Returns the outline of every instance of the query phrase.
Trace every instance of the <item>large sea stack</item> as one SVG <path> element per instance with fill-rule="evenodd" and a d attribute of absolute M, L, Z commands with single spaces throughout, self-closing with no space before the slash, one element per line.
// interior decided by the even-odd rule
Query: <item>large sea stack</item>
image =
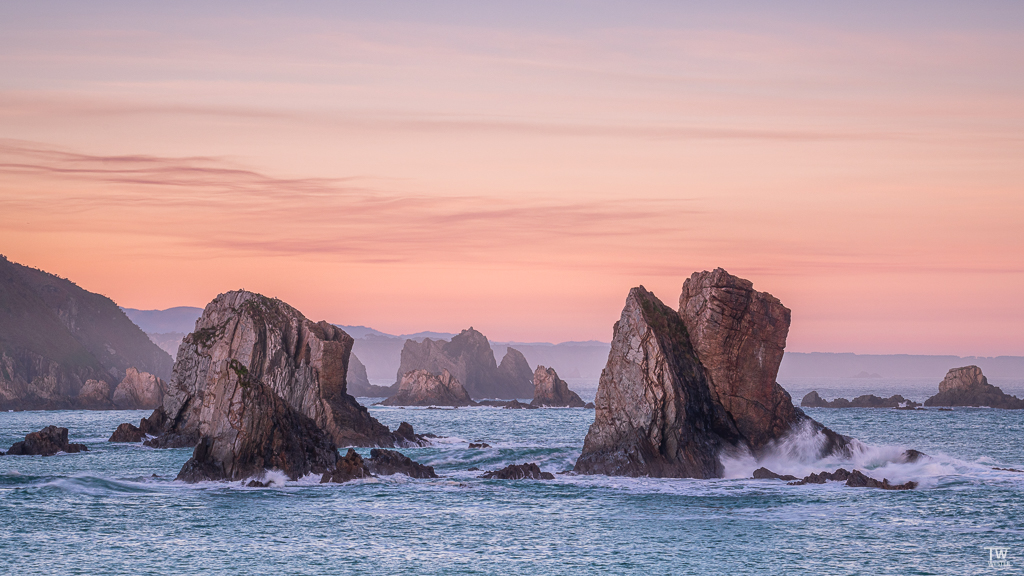
<path fill-rule="evenodd" d="M 166 420 L 162 434 L 146 444 L 158 447 L 195 446 L 202 439 L 203 443 L 226 441 L 238 446 L 257 439 L 278 443 L 280 447 L 305 445 L 289 439 L 286 433 L 252 428 L 252 426 L 293 426 L 296 432 L 313 428 L 324 431 L 328 440 L 339 446 L 394 446 L 395 438 L 346 392 L 346 374 L 352 339 L 343 330 L 325 322 L 314 323 L 283 302 L 246 291 L 236 291 L 219 295 L 206 307 L 193 332 L 184 338 L 163 403 L 148 420 Z M 313 437 L 311 445 L 319 451 L 322 443 Z M 201 449 L 216 455 L 216 445 Z M 246 438 L 234 441 L 235 434 Z"/>
<path fill-rule="evenodd" d="M 1007 409 L 1024 409 L 1024 401 L 1014 396 L 1005 394 L 1001 389 L 988 383 L 987 379 L 978 366 L 970 366 L 950 369 L 944 379 L 939 385 L 939 393 L 927 399 L 923 405 L 930 407 L 943 407 L 960 406 L 987 407 Z"/>
<path fill-rule="evenodd" d="M 538 366 L 534 373 L 533 379 L 534 385 L 534 397 L 530 404 L 539 407 L 585 407 L 586 403 L 574 392 L 569 389 L 567 383 L 559 377 L 554 369 Z"/>
<path fill-rule="evenodd" d="M 820 425 L 794 406 L 788 393 L 775 381 L 789 327 L 790 311 L 770 294 L 754 291 L 751 283 L 720 270 L 693 274 L 684 284 L 678 312 L 667 306 L 641 286 L 631 290 L 619 321 L 615 324 L 609 360 L 599 381 L 595 417 L 574 470 L 579 473 L 637 476 L 710 478 L 722 476 L 721 453 L 749 451 L 756 456 L 771 448 L 773 443 L 791 432 L 806 430 L 821 435 L 821 455 L 847 450 L 850 440 Z"/>
<path fill-rule="evenodd" d="M 533 392 L 532 375 L 529 365 L 521 353 L 513 348 L 509 348 L 500 366 L 496 363 L 494 354 L 486 337 L 471 327 L 448 341 L 425 339 L 421 342 L 407 339 L 401 353 L 401 361 L 397 377 L 397 384 L 409 372 L 422 369 L 434 374 L 441 374 L 445 369 L 463 385 L 472 398 L 493 398 L 510 399 L 531 397 Z"/>
<path fill-rule="evenodd" d="M 67 279 L 11 262 L 0 255 L 0 410 L 27 409 L 111 408 L 110 394 L 132 366 L 165 379 L 170 376 L 173 359 L 156 345 L 107 297 L 86 291 Z"/>

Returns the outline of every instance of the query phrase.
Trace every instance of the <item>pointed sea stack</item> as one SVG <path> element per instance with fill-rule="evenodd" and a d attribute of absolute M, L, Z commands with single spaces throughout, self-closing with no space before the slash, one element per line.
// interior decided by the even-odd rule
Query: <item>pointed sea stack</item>
<path fill-rule="evenodd" d="M 401 379 L 398 392 L 379 404 L 388 406 L 470 406 L 475 404 L 459 381 L 446 370 L 439 375 L 432 374 L 426 370 L 420 369 L 405 374 Z"/>
<path fill-rule="evenodd" d="M 579 473 L 636 476 L 712 478 L 724 473 L 719 457 L 723 451 L 748 450 L 757 455 L 788 433 L 807 428 L 822 435 L 822 455 L 847 450 L 849 440 L 814 421 L 793 405 L 789 394 L 775 382 L 789 326 L 790 311 L 771 295 L 754 291 L 751 283 L 718 270 L 693 274 L 684 284 L 679 313 L 666 305 L 641 286 L 631 290 L 619 321 L 615 324 L 611 350 L 597 390 L 595 419 L 574 470 Z"/>
<path fill-rule="evenodd" d="M 1005 394 L 1001 389 L 988 383 L 986 378 L 979 367 L 973 365 L 964 367 L 950 369 L 944 379 L 939 385 L 939 393 L 927 399 L 923 405 L 930 407 L 970 406 L 975 407 L 987 407 L 1007 409 L 1024 409 L 1024 401 L 1014 396 Z"/>
<path fill-rule="evenodd" d="M 534 397 L 530 404 L 539 407 L 585 407 L 586 403 L 574 392 L 569 389 L 567 383 L 559 378 L 554 368 L 547 368 L 539 365 L 533 375 Z"/>

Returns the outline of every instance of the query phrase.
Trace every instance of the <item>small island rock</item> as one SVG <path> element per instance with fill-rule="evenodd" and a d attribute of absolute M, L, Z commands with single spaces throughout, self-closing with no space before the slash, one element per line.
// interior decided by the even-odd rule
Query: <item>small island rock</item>
<path fill-rule="evenodd" d="M 69 453 L 76 453 L 89 450 L 84 444 L 68 443 L 68 429 L 51 425 L 46 427 L 39 431 L 27 434 L 24 440 L 14 443 L 8 451 L 6 455 L 28 455 L 51 456 L 60 452 Z"/>
<path fill-rule="evenodd" d="M 438 374 L 433 374 L 423 368 L 406 373 L 401 379 L 397 393 L 381 402 L 382 406 L 470 406 L 475 405 L 466 390 L 445 368 Z"/>
<path fill-rule="evenodd" d="M 939 393 L 929 398 L 924 402 L 924 406 L 933 407 L 970 406 L 979 407 L 983 406 L 995 408 L 1010 409 L 1024 409 L 1024 400 L 1004 393 L 1001 389 L 988 383 L 987 379 L 979 367 L 973 365 L 964 367 L 951 369 L 939 385 Z"/>
<path fill-rule="evenodd" d="M 533 375 L 534 396 L 531 405 L 541 407 L 585 407 L 586 403 L 574 392 L 569 389 L 567 383 L 559 377 L 554 369 L 538 366 Z"/>

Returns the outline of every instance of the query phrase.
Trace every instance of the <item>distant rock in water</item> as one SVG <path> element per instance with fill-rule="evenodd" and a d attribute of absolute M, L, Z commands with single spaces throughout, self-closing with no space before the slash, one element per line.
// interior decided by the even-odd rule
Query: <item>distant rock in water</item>
<path fill-rule="evenodd" d="M 394 394 L 392 388 L 370 384 L 367 374 L 366 366 L 361 362 L 357 356 L 353 353 L 350 357 L 349 365 L 347 375 L 347 390 L 350 395 L 354 397 L 388 397 Z"/>
<path fill-rule="evenodd" d="M 112 389 L 125 374 L 126 369 L 133 366 L 163 377 L 169 376 L 173 359 L 155 344 L 107 297 L 84 290 L 69 280 L 11 262 L 0 255 L 0 399 L 0 410 L 76 409 L 80 408 L 103 409 L 111 407 L 109 393 L 104 400 L 102 385 L 88 384 L 90 380 L 106 383 Z"/>
<path fill-rule="evenodd" d="M 79 408 L 90 409 L 108 409 L 113 408 L 112 395 L 112 387 L 107 381 L 90 379 L 81 388 L 77 396 L 76 403 Z"/>
<path fill-rule="evenodd" d="M 964 367 L 951 369 L 939 385 L 939 393 L 926 400 L 923 405 L 930 407 L 970 406 L 1009 409 L 1024 409 L 1024 401 L 1014 396 L 1005 394 L 1000 388 L 989 384 L 979 367 L 973 365 Z"/>
<path fill-rule="evenodd" d="M 399 386 L 403 376 L 415 370 L 422 369 L 434 374 L 447 370 L 464 386 L 471 398 L 498 398 L 503 399 L 526 398 L 532 394 L 532 372 L 521 353 L 512 348 L 507 350 L 500 369 L 495 361 L 494 354 L 486 337 L 471 327 L 455 336 L 449 341 L 425 339 L 421 342 L 407 339 L 401 353 L 401 361 L 396 381 Z"/>
<path fill-rule="evenodd" d="M 166 383 L 161 379 L 147 372 L 140 372 L 132 367 L 127 369 L 126 376 L 118 385 L 113 394 L 113 403 L 117 409 L 154 409 L 161 405 L 167 389 Z"/>
<path fill-rule="evenodd" d="M 25 455 L 51 456 L 60 452 L 71 453 L 76 453 L 89 450 L 84 444 L 68 443 L 68 429 L 50 425 L 39 431 L 27 434 L 24 440 L 14 443 L 5 455 Z"/>
<path fill-rule="evenodd" d="M 524 404 L 515 399 L 511 400 L 482 400 L 477 403 L 480 406 L 485 406 L 508 409 L 536 409 L 540 407 L 530 404 Z"/>
<path fill-rule="evenodd" d="M 554 480 L 554 475 L 550 473 L 541 471 L 536 463 L 526 463 L 519 465 L 510 465 L 498 471 L 487 471 L 480 477 L 487 479 L 518 480 L 523 479 L 546 480 Z"/>
<path fill-rule="evenodd" d="M 148 444 L 155 447 L 195 446 L 201 437 L 229 432 L 243 436 L 258 433 L 266 440 L 276 436 L 265 430 L 245 429 L 239 421 L 226 420 L 250 403 L 249 409 L 274 410 L 274 417 L 247 416 L 249 425 L 279 424 L 306 428 L 305 421 L 289 416 L 271 397 L 279 397 L 290 408 L 313 421 L 336 445 L 393 446 L 395 441 L 388 429 L 370 416 L 367 410 L 346 393 L 346 374 L 352 339 L 340 329 L 325 322 L 314 323 L 286 303 L 246 291 L 236 291 L 219 295 L 206 308 L 196 324 L 196 330 L 185 338 L 176 361 L 174 375 L 162 404 L 151 417 L 166 418 L 167 428 Z M 270 393 L 264 393 L 260 384 L 267 386 Z"/>
<path fill-rule="evenodd" d="M 424 479 L 438 477 L 432 466 L 425 466 L 396 451 L 383 449 L 371 449 L 371 457 L 366 461 L 368 469 L 375 475 L 386 475 L 403 474 L 409 477 Z"/>
<path fill-rule="evenodd" d="M 619 321 L 615 324 L 609 359 L 598 386 L 595 417 L 574 470 L 579 473 L 633 476 L 710 478 L 722 476 L 721 452 L 750 450 L 756 457 L 789 433 L 806 432 L 821 435 L 820 454 L 848 453 L 850 439 L 831 431 L 804 414 L 775 380 L 789 326 L 790 312 L 769 294 L 753 291 L 751 283 L 718 270 L 693 274 L 684 284 L 678 313 L 642 287 L 631 289 Z"/>
<path fill-rule="evenodd" d="M 789 475 L 780 475 L 764 467 L 761 467 L 754 471 L 752 475 L 752 479 L 775 479 L 787 481 L 794 481 L 798 479 L 795 476 Z"/>
<path fill-rule="evenodd" d="M 834 472 L 823 472 L 809 475 L 799 481 L 789 482 L 789 485 L 823 484 L 827 481 L 838 481 L 845 482 L 848 487 L 859 487 L 876 488 L 888 490 L 910 490 L 917 487 L 917 483 L 913 481 L 894 485 L 889 483 L 888 478 L 880 481 L 867 476 L 858 470 L 848 471 L 840 467 Z"/>
<path fill-rule="evenodd" d="M 405 374 L 400 381 L 398 392 L 378 404 L 388 406 L 470 406 L 475 404 L 459 381 L 446 370 L 442 370 L 441 374 L 433 374 L 424 369 L 418 369 Z"/>
<path fill-rule="evenodd" d="M 533 374 L 534 397 L 530 405 L 541 407 L 585 407 L 586 403 L 574 392 L 569 389 L 567 383 L 559 378 L 554 368 L 547 368 L 539 365 Z"/>
<path fill-rule="evenodd" d="M 825 401 L 815 390 L 804 396 L 801 402 L 801 407 L 828 408 L 914 408 L 920 406 L 921 404 L 905 398 L 900 395 L 894 395 L 888 398 L 883 398 L 870 394 L 857 397 L 852 400 L 847 400 L 843 398 L 839 398 L 832 401 Z"/>

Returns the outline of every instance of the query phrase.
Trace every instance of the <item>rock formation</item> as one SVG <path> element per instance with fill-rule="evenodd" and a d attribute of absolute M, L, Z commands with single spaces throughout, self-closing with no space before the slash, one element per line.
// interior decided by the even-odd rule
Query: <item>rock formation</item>
<path fill-rule="evenodd" d="M 377 475 L 386 475 L 403 474 L 412 478 L 428 479 L 438 477 L 432 466 L 423 465 L 396 451 L 384 449 L 371 449 L 371 457 L 365 461 L 370 472 Z"/>
<path fill-rule="evenodd" d="M 586 403 L 574 392 L 569 389 L 567 383 L 559 378 L 554 368 L 547 368 L 539 365 L 533 375 L 534 395 L 530 405 L 541 407 L 585 407 Z"/>
<path fill-rule="evenodd" d="M 111 385 L 107 382 L 102 380 L 89 379 L 82 387 L 79 391 L 75 403 L 79 408 L 90 409 L 108 409 L 114 407 L 111 399 L 112 393 Z"/>
<path fill-rule="evenodd" d="M 476 403 L 480 406 L 486 406 L 507 409 L 536 409 L 540 407 L 530 404 L 524 404 L 515 399 L 511 400 L 482 400 Z"/>
<path fill-rule="evenodd" d="M 470 406 L 474 404 L 464 387 L 446 370 L 442 370 L 441 375 L 433 374 L 423 369 L 418 369 L 405 374 L 400 381 L 398 393 L 379 403 L 386 406 Z"/>
<path fill-rule="evenodd" d="M 145 434 L 137 427 L 129 423 L 121 423 L 118 427 L 112 434 L 107 442 L 122 443 L 131 443 L 142 442 L 145 438 Z"/>
<path fill-rule="evenodd" d="M 158 447 L 194 446 L 198 440 L 223 426 L 222 420 L 241 408 L 242 399 L 223 395 L 237 392 L 236 381 L 265 384 L 271 393 L 300 414 L 311 419 L 337 446 L 366 445 L 393 446 L 395 441 L 388 429 L 377 421 L 346 392 L 347 365 L 352 339 L 340 329 L 325 322 L 314 323 L 283 302 L 245 291 L 236 291 L 219 295 L 206 308 L 196 324 L 197 329 L 183 340 L 174 369 L 174 375 L 162 404 L 150 418 L 166 418 L 167 423 L 159 438 L 146 444 Z M 279 410 L 269 397 L 251 408 Z M 294 422 L 282 412 L 274 423 Z M 239 430 L 239 434 L 253 434 L 256 430 Z"/>
<path fill-rule="evenodd" d="M 167 390 L 167 385 L 162 379 L 146 372 L 140 372 L 133 367 L 127 369 L 125 378 L 120 382 L 114 391 L 112 399 L 115 407 L 119 409 L 154 409 L 162 404 L 163 398 Z"/>
<path fill-rule="evenodd" d="M 797 481 L 796 477 L 792 475 L 781 475 L 770 470 L 764 467 L 761 467 L 754 471 L 752 475 L 752 479 L 775 479 L 787 481 Z"/>
<path fill-rule="evenodd" d="M 68 443 L 68 429 L 50 425 L 39 431 L 27 434 L 24 440 L 17 442 L 7 451 L 6 455 L 27 455 L 52 456 L 59 452 L 76 453 L 89 450 L 84 444 Z"/>
<path fill-rule="evenodd" d="M 832 401 L 825 401 L 815 390 L 804 396 L 801 402 L 801 407 L 828 408 L 914 408 L 921 405 L 900 395 L 894 395 L 888 398 L 882 398 L 871 394 L 858 396 L 852 400 L 838 398 Z"/>
<path fill-rule="evenodd" d="M 536 463 L 525 463 L 520 465 L 510 465 L 498 471 L 488 471 L 483 474 L 481 478 L 488 479 L 516 480 L 523 479 L 548 480 L 554 479 L 554 475 L 550 473 L 541 471 Z"/>
<path fill-rule="evenodd" d="M 497 364 L 487 338 L 472 327 L 455 336 L 449 341 L 425 339 L 421 342 L 407 339 L 401 353 L 401 362 L 396 381 L 399 386 L 404 374 L 421 369 L 437 375 L 446 370 L 464 386 L 471 398 L 494 398 L 509 399 L 529 397 L 532 392 L 532 372 L 521 353 L 511 348 L 507 350 L 500 369 Z"/>
<path fill-rule="evenodd" d="M 775 380 L 789 325 L 790 311 L 769 294 L 754 291 L 750 282 L 731 276 L 721 269 L 695 274 L 684 283 L 679 313 L 665 305 L 643 287 L 631 289 L 619 321 L 615 325 L 609 359 L 599 383 L 594 421 L 574 470 L 579 473 L 636 476 L 718 478 L 724 472 L 718 456 L 724 451 L 748 450 L 756 456 L 771 448 L 774 442 L 791 433 L 806 431 L 822 435 L 821 455 L 848 450 L 849 439 L 818 424 L 793 405 L 790 396 Z"/>
<path fill-rule="evenodd" d="M 319 483 L 342 483 L 356 479 L 373 477 L 361 456 L 354 449 L 349 448 L 345 456 L 337 459 L 334 467 L 323 474 Z"/>
<path fill-rule="evenodd" d="M 89 380 L 104 382 L 114 387 L 132 365 L 158 375 L 169 376 L 173 359 L 148 339 L 109 298 L 84 290 L 68 280 L 11 262 L 0 255 L 0 410 L 29 409 L 110 408 L 109 403 L 100 403 L 96 384 L 80 394 Z"/>
<path fill-rule="evenodd" d="M 368 379 L 366 367 L 355 354 L 351 354 L 347 376 L 347 390 L 350 395 L 354 397 L 389 397 L 395 392 L 389 387 L 379 386 L 371 384 Z"/>
<path fill-rule="evenodd" d="M 1003 393 L 1001 389 L 988 383 L 980 368 L 974 365 L 958 368 L 950 369 L 944 379 L 939 385 L 939 393 L 927 399 L 923 404 L 928 407 L 947 406 L 972 406 L 979 407 L 983 406 L 1006 409 L 1024 409 L 1024 401 L 1014 396 Z"/>
<path fill-rule="evenodd" d="M 787 483 L 790 485 L 823 484 L 827 481 L 844 481 L 848 487 L 861 487 L 876 488 L 888 490 L 910 490 L 917 487 L 917 482 L 909 481 L 903 484 L 893 485 L 886 479 L 879 481 L 864 474 L 858 470 L 848 471 L 841 467 L 832 473 L 825 471 L 807 476 L 801 480 Z"/>

